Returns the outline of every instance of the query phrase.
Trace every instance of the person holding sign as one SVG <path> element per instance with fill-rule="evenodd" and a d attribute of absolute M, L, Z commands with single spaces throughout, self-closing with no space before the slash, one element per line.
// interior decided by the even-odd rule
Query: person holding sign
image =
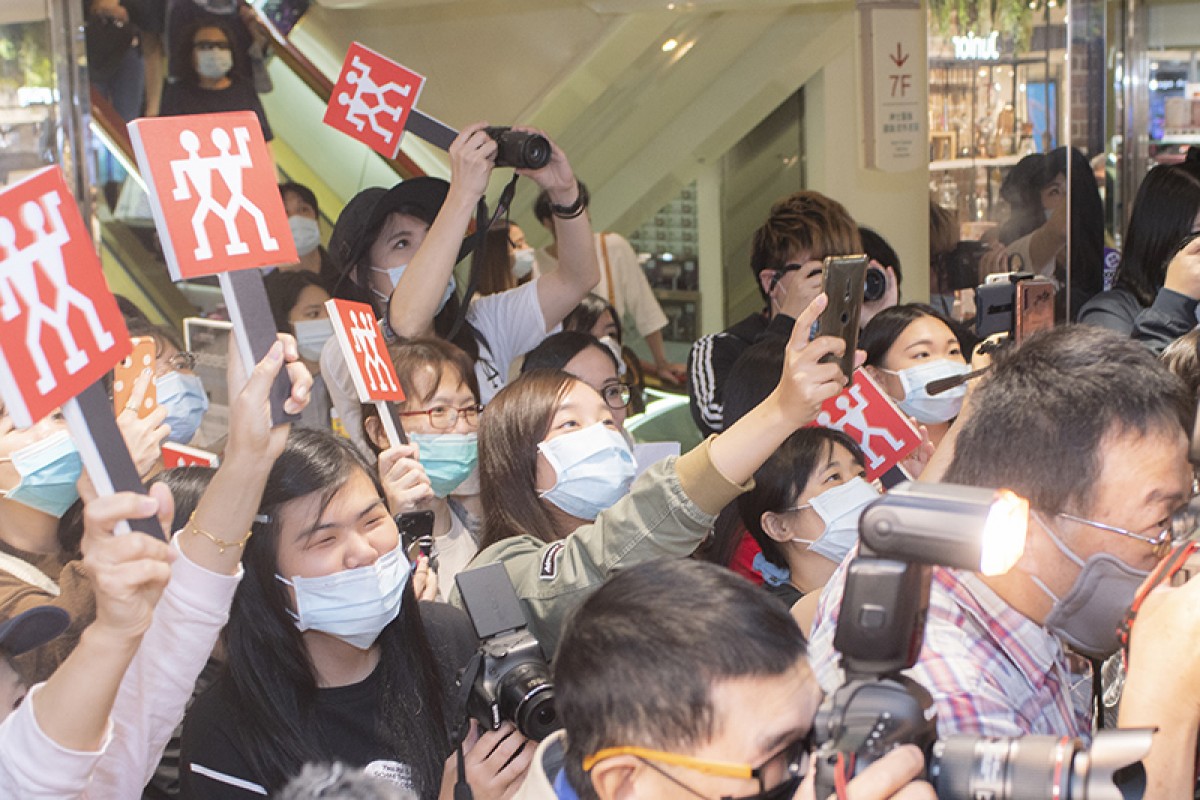
<path fill-rule="evenodd" d="M 472 364 L 467 354 L 446 341 L 434 338 L 409 341 L 392 348 L 393 362 L 405 396 L 399 415 L 411 444 L 391 447 L 375 406 L 366 406 L 365 434 L 378 455 L 379 473 L 390 511 L 395 515 L 413 511 L 432 511 L 432 558 L 436 563 L 439 598 L 445 601 L 454 585 L 454 576 L 466 567 L 478 550 L 474 530 L 480 524 L 464 503 L 478 504 L 477 490 L 465 497 L 459 494 L 476 471 L 478 461 L 477 438 L 481 410 Z"/>
<path fill-rule="evenodd" d="M 476 298 L 466 312 L 465 336 L 456 336 L 452 341 L 475 359 L 482 401 L 486 404 L 506 382 L 511 361 L 534 347 L 578 305 L 600 278 L 585 201 L 565 154 L 551 142 L 551 161 L 538 170 L 517 169 L 517 175 L 529 177 L 549 194 L 561 253 L 560 269 L 507 292 Z M 431 224 L 411 238 L 408 251 L 379 249 L 379 239 L 371 250 L 373 274 L 392 282 L 382 290 L 390 296 L 386 318 L 395 334 L 407 338 L 435 335 L 446 337 L 455 325 L 459 310 L 447 294 L 453 295 L 453 270 L 464 237 L 495 166 L 498 144 L 485 130 L 485 122 L 466 126 L 450 147 L 452 178 Z M 385 244 L 394 219 L 382 233 Z"/>
<path fill-rule="evenodd" d="M 782 377 L 770 396 L 731 427 L 683 456 L 658 461 L 634 481 L 635 460 L 603 397 L 590 386 L 564 372 L 547 370 L 527 372 L 499 393 L 489 406 L 480 439 L 481 484 L 485 518 L 481 549 L 472 566 L 503 562 L 522 602 L 532 632 L 547 654 L 555 652 L 565 615 L 616 571 L 654 558 L 690 556 L 705 539 L 719 511 L 749 488 L 750 479 L 792 432 L 815 421 L 822 403 L 840 392 L 847 381 L 836 364 L 821 362 L 828 354 L 841 355 L 844 340 L 824 336 L 808 342 L 809 330 L 828 302 L 821 293 L 799 315 L 787 347 Z"/>
<path fill-rule="evenodd" d="M 286 404 L 293 413 L 302 409 L 310 380 L 297 360 L 294 341 L 279 342 L 251 374 L 233 406 L 226 458 L 192 516 L 168 545 L 140 532 L 114 536 L 122 521 L 157 516 L 164 529 L 170 530 L 174 504 L 166 486 L 154 485 L 148 495 L 124 492 L 99 497 L 86 488 L 84 552 L 86 566 L 97 592 L 95 620 L 84 632 L 78 647 L 46 683 L 32 688 L 29 700 L 0 726 L 0 785 L 16 789 L 15 795 L 110 798 L 139 796 L 188 701 L 194 682 L 215 644 L 241 576 L 240 561 L 268 471 L 286 441 L 289 426 L 272 427 L 267 397 L 273 380 L 286 364 L 294 389 Z"/>

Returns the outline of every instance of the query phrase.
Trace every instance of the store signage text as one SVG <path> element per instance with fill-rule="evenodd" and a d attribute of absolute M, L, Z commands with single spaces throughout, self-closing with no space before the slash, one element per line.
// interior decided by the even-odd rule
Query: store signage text
<path fill-rule="evenodd" d="M 999 31 L 992 31 L 987 37 L 978 37 L 974 32 L 970 32 L 965 36 L 955 36 L 951 37 L 957 60 L 972 60 L 976 61 L 999 60 L 1000 56 L 998 44 Z"/>

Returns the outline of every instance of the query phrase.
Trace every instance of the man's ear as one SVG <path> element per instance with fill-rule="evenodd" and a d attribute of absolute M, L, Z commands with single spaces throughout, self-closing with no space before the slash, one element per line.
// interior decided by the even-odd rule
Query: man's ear
<path fill-rule="evenodd" d="M 781 515 L 771 511 L 764 511 L 760 518 L 760 523 L 763 530 L 771 539 L 777 542 L 784 543 L 790 541 L 792 537 L 791 534 L 787 533 Z"/>
<path fill-rule="evenodd" d="M 626 755 L 606 759 L 597 763 L 590 773 L 593 788 L 600 800 L 637 800 L 640 796 L 638 792 L 639 779 L 645 769 L 645 765 L 635 757 Z"/>
<path fill-rule="evenodd" d="M 777 271 L 773 269 L 764 269 L 758 275 L 758 281 L 763 292 L 769 297 L 776 285 L 774 281 Z"/>
<path fill-rule="evenodd" d="M 381 420 L 378 416 L 371 416 L 364 420 L 364 431 L 367 436 L 381 451 L 387 449 L 389 445 L 387 435 L 383 428 Z"/>

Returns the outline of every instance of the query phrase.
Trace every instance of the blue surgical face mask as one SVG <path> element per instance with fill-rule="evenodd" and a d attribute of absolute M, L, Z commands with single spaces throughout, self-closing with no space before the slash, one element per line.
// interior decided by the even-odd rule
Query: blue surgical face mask
<path fill-rule="evenodd" d="M 316 250 L 320 244 L 320 229 L 318 221 L 306 216 L 294 215 L 288 217 L 288 221 L 298 255 L 302 257 Z"/>
<path fill-rule="evenodd" d="M 636 463 L 628 443 L 615 429 L 597 423 L 588 427 L 539 443 L 538 448 L 558 476 L 555 485 L 540 495 L 568 514 L 586 520 L 593 520 L 627 493 L 636 473 Z"/>
<path fill-rule="evenodd" d="M 334 333 L 330 319 L 326 319 L 302 320 L 292 323 L 299 353 L 305 359 L 311 362 L 318 362 L 326 342 Z"/>
<path fill-rule="evenodd" d="M 79 498 L 77 483 L 82 473 L 82 462 L 78 450 L 66 431 L 59 431 L 51 436 L 15 451 L 6 460 L 11 461 L 20 478 L 18 484 L 3 494 L 6 499 L 20 503 L 57 518 L 62 516 Z"/>
<path fill-rule="evenodd" d="M 386 269 L 371 267 L 372 271 L 387 274 L 393 290 L 398 284 L 402 275 L 407 268 L 407 264 Z M 434 315 L 441 312 L 454 292 L 457 286 L 455 276 L 451 274 L 449 282 L 446 287 L 445 292 Z M 390 297 L 390 292 L 387 296 L 372 287 L 372 291 L 386 303 Z"/>
<path fill-rule="evenodd" d="M 299 631 L 316 630 L 336 637 L 359 649 L 369 649 L 386 626 L 396 619 L 401 609 L 404 589 L 411 571 L 409 562 L 398 546 L 367 566 L 345 570 L 321 577 L 293 577 L 290 581 L 276 574 L 279 581 L 292 587 L 295 595 L 296 611 L 290 612 Z"/>
<path fill-rule="evenodd" d="M 845 483 L 827 490 L 811 500 L 807 507 L 811 507 L 825 523 L 825 531 L 816 539 L 809 542 L 809 550 L 839 565 L 858 541 L 858 522 L 865 508 L 880 496 L 873 486 L 861 477 L 855 477 Z M 809 541 L 801 539 L 792 539 L 799 544 Z"/>
<path fill-rule="evenodd" d="M 922 363 L 896 372 L 885 370 L 897 376 L 905 393 L 904 399 L 898 402 L 899 409 L 923 424 L 935 424 L 948 422 L 958 416 L 966 393 L 966 385 L 962 384 L 933 396 L 927 394 L 926 387 L 931 381 L 965 375 L 971 370 L 965 363 L 944 359 Z"/>
<path fill-rule="evenodd" d="M 418 434 L 410 433 L 408 439 L 419 447 L 419 460 L 427 473 L 436 497 L 445 498 L 462 484 L 473 472 L 478 462 L 477 433 Z"/>
<path fill-rule="evenodd" d="M 209 406 L 209 402 L 200 378 L 193 374 L 184 374 L 177 371 L 172 371 L 155 379 L 157 402 L 167 410 L 166 424 L 171 428 L 167 440 L 179 444 L 186 444 L 194 437 Z"/>

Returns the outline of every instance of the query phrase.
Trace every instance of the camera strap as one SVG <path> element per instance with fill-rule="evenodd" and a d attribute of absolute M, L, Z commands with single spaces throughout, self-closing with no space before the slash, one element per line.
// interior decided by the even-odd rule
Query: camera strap
<path fill-rule="evenodd" d="M 463 743 L 470 730 L 470 717 L 466 709 L 469 696 L 483 664 L 483 654 L 477 651 L 465 667 L 459 679 L 458 690 L 453 707 L 461 722 L 452 735 L 452 743 L 455 749 L 457 764 L 457 778 L 453 792 L 454 800 L 473 800 L 473 794 L 466 777 L 465 758 Z"/>
<path fill-rule="evenodd" d="M 445 340 L 452 341 L 465 323 L 467 311 L 476 292 L 486 246 L 486 234 L 501 218 L 508 219 L 509 211 L 520 175 L 515 174 L 503 190 L 497 204 L 495 211 L 489 219 L 486 204 L 482 196 L 478 202 L 476 212 L 476 224 L 474 233 L 463 241 L 456 264 L 461 262 L 469 253 L 471 257 L 468 281 L 457 318 Z"/>
<path fill-rule="evenodd" d="M 1161 561 L 1139 588 L 1130 609 L 1126 614 L 1118 629 L 1120 642 L 1125 652 L 1126 661 L 1128 661 L 1131 632 L 1141 606 L 1149 594 L 1160 585 L 1171 580 L 1176 573 L 1185 566 L 1186 562 L 1197 549 L 1200 543 L 1193 541 L 1173 549 L 1168 556 Z"/>

